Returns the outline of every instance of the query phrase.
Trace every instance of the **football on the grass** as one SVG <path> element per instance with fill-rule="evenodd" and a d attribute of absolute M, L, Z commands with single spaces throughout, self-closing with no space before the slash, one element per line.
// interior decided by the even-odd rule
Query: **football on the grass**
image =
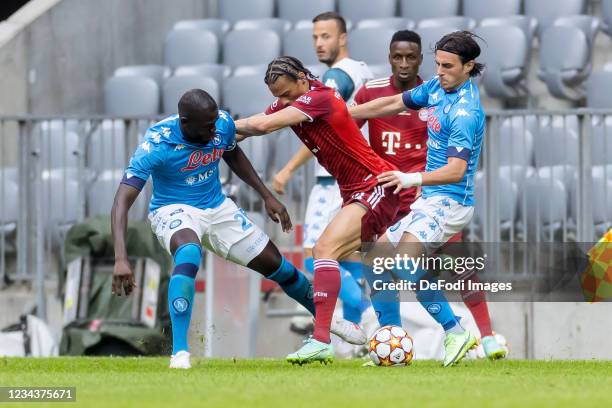
<path fill-rule="evenodd" d="M 403 328 L 396 326 L 384 326 L 377 330 L 373 335 L 369 342 L 369 355 L 371 359 L 376 365 L 383 366 L 403 366 L 411 364 L 414 354 L 414 349 L 413 340 Z"/>

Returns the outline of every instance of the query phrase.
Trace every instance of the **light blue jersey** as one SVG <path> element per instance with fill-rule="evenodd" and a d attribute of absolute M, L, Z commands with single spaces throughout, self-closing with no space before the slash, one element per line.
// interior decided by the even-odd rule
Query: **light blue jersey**
<path fill-rule="evenodd" d="M 467 168 L 463 178 L 460 182 L 452 184 L 428 186 L 422 186 L 422 193 L 424 198 L 441 195 L 449 197 L 461 204 L 467 206 L 473 206 L 474 179 L 485 131 L 485 115 L 480 103 L 479 91 L 470 78 L 459 88 L 452 92 L 446 92 L 440 85 L 438 76 L 409 91 L 404 92 L 402 96 L 405 106 L 414 109 L 424 107 L 428 109 L 428 145 L 426 170 L 428 172 L 436 170 L 446 165 L 449 157 L 457 157 L 467 161 Z"/>
<path fill-rule="evenodd" d="M 200 209 L 217 208 L 225 199 L 219 177 L 219 162 L 224 152 L 233 150 L 236 146 L 235 131 L 235 124 L 228 113 L 220 110 L 216 124 L 216 136 L 206 145 L 188 143 L 182 136 L 178 115 L 170 116 L 155 124 L 147 130 L 143 141 L 131 158 L 122 183 L 141 189 L 150 175 L 153 181 L 153 192 L 148 211 L 153 211 L 163 206 L 173 204 L 186 204 Z"/>

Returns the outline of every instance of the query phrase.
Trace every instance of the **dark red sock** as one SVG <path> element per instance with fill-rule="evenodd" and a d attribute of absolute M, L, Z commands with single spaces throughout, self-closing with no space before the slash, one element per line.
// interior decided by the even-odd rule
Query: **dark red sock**
<path fill-rule="evenodd" d="M 482 338 L 483 337 L 492 335 L 492 330 L 489 312 L 484 291 L 467 290 L 469 281 L 473 283 L 478 283 L 479 281 L 475 273 L 466 278 L 464 283 L 466 290 L 461 291 L 462 298 L 465 304 L 468 308 L 473 316 Z"/>
<path fill-rule="evenodd" d="M 315 311 L 315 322 L 313 338 L 324 343 L 330 343 L 330 328 L 335 307 L 341 284 L 339 266 L 337 260 L 325 259 L 318 259 L 314 261 L 314 279 L 313 283 Z"/>

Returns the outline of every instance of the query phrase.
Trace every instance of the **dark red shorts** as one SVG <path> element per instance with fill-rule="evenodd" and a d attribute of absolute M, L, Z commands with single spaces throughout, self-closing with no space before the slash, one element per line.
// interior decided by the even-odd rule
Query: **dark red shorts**
<path fill-rule="evenodd" d="M 348 197 L 344 197 L 344 206 L 353 203 L 359 203 L 369 210 L 363 217 L 361 221 L 361 239 L 362 243 L 373 242 L 377 237 L 385 232 L 387 228 L 393 224 L 401 204 L 401 199 L 399 194 L 393 194 L 393 188 L 383 189 L 381 185 L 377 184 L 373 185 L 365 186 L 364 191 L 354 191 Z"/>

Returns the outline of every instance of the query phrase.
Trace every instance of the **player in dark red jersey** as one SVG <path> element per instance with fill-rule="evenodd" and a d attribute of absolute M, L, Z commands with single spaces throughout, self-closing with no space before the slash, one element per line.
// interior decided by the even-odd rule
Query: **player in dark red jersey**
<path fill-rule="evenodd" d="M 367 143 L 350 115 L 342 98 L 338 92 L 322 84 L 295 58 L 286 56 L 275 59 L 269 64 L 265 77 L 265 82 L 276 99 L 263 115 L 257 115 L 236 121 L 236 131 L 245 137 L 266 134 L 289 126 L 312 152 L 320 163 L 338 182 L 343 200 L 343 207 L 327 227 L 313 248 L 315 262 L 314 301 L 316 310 L 314 334 L 301 349 L 287 357 L 288 361 L 301 364 L 313 361 L 331 361 L 334 355 L 330 340 L 329 329 L 340 286 L 339 261 L 360 248 L 363 242 L 372 241 L 375 236 L 384 232 L 396 217 L 400 202 L 400 197 L 378 185 L 376 175 L 395 167 L 376 154 Z"/>
<path fill-rule="evenodd" d="M 360 127 L 368 123 L 370 145 L 376 153 L 405 173 L 420 172 L 425 170 L 427 155 L 427 127 L 428 111 L 423 108 L 419 110 L 407 109 L 397 115 L 355 121 Z M 381 97 L 396 95 L 414 88 L 423 83 L 418 73 L 422 60 L 421 37 L 411 30 L 402 30 L 395 33 L 390 41 L 389 60 L 392 71 L 392 76 L 369 81 L 359 90 L 355 97 L 355 104 L 362 104 Z M 481 334 L 484 353 L 489 358 L 502 356 L 502 345 L 498 344 L 493 332 L 485 295 L 482 290 L 461 290 L 462 299 L 472 314 Z M 387 302 L 373 302 L 381 325 L 401 325 L 399 304 L 387 300 Z M 401 207 L 395 220 L 399 221 L 410 212 L 410 206 L 415 202 L 417 190 L 413 187 L 401 190 Z M 462 276 L 467 281 L 478 282 L 476 274 L 472 273 Z M 448 242 L 461 242 L 461 233 L 459 233 Z M 461 250 L 461 246 L 455 246 L 454 250 Z"/>

